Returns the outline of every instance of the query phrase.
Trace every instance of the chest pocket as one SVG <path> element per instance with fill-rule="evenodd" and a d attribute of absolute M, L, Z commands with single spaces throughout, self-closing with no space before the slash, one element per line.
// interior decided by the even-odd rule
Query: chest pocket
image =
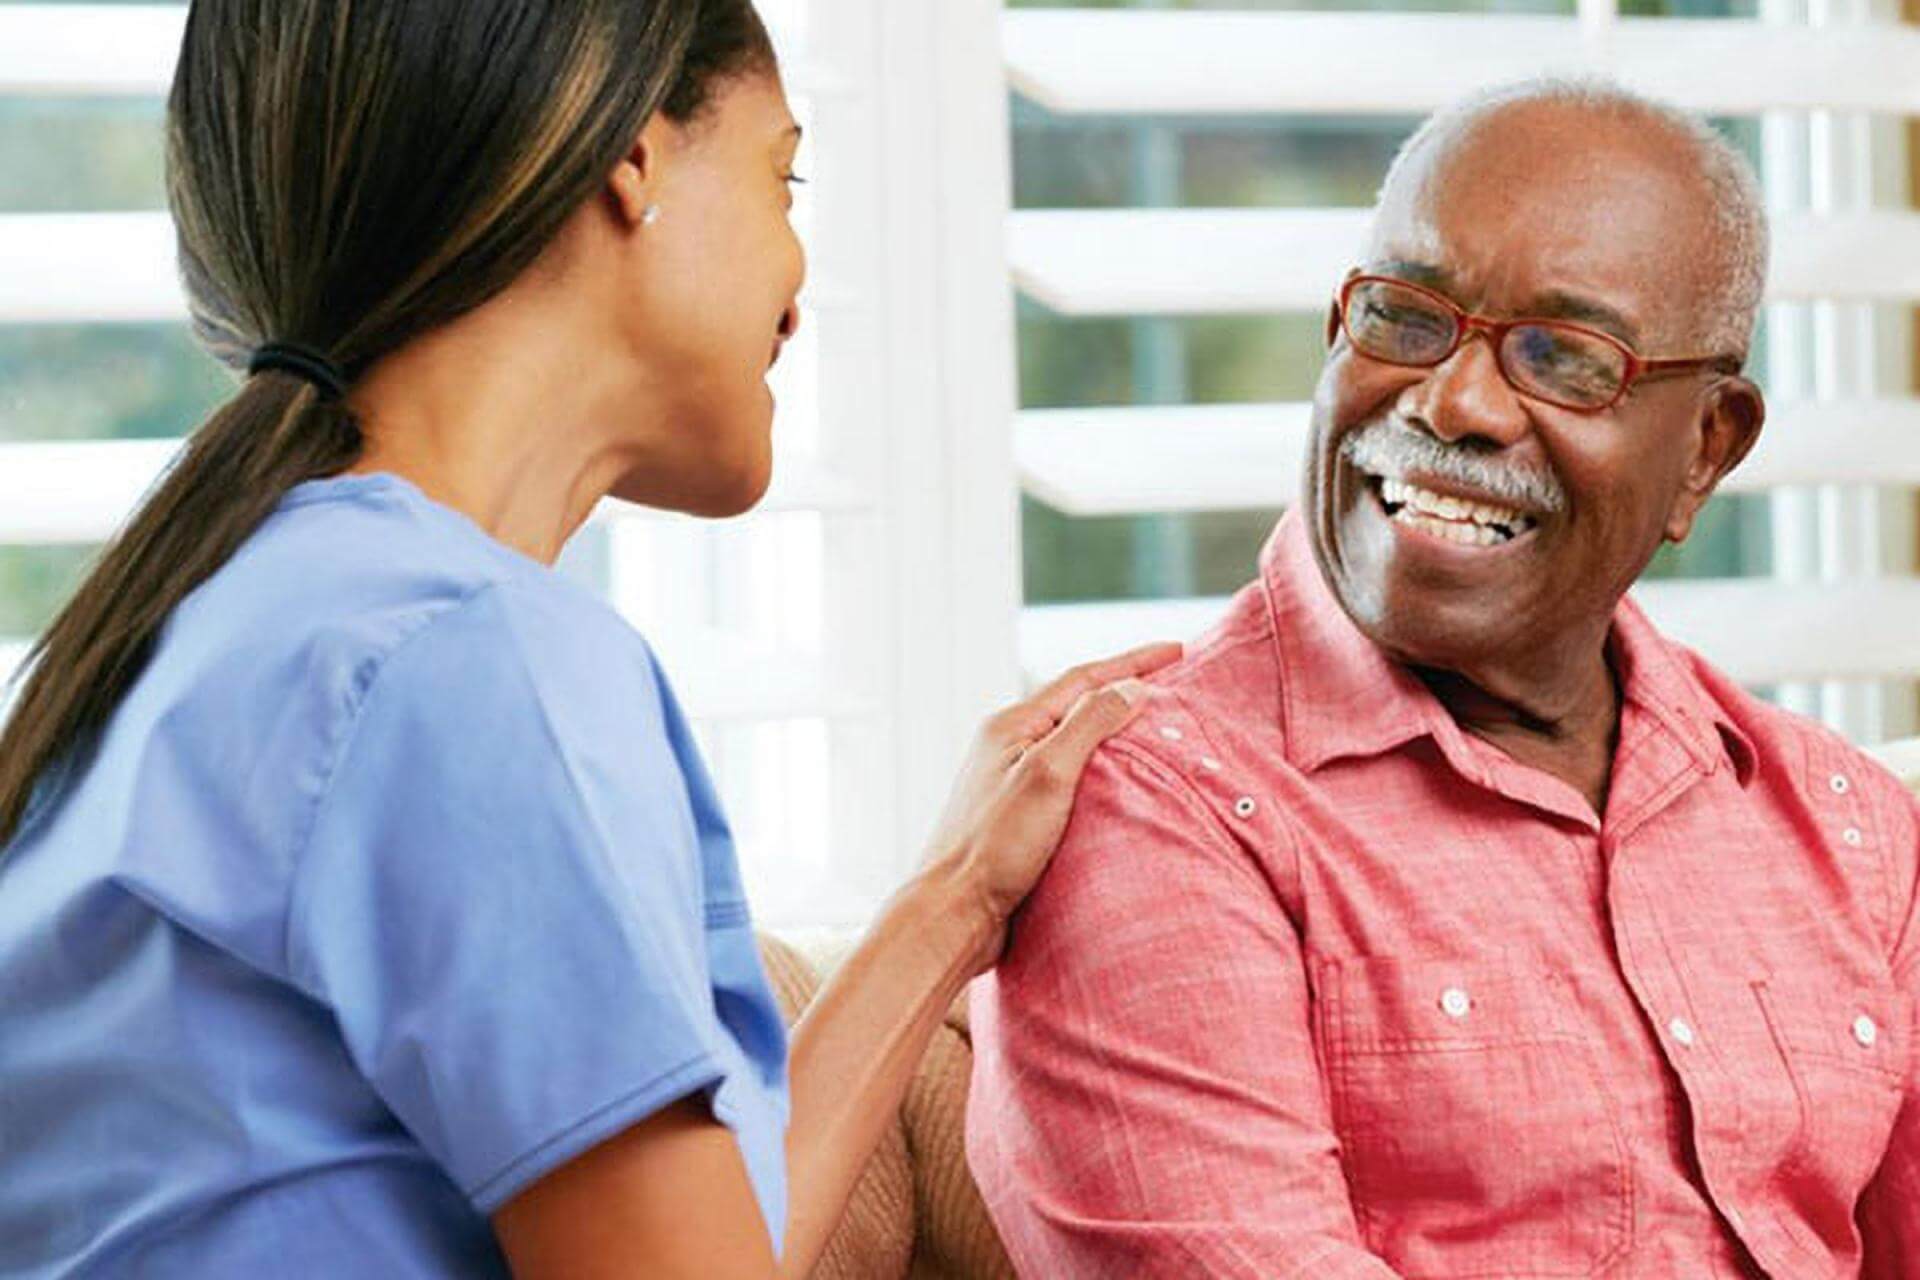
<path fill-rule="evenodd" d="M 1587 1276 L 1604 1268 L 1628 1245 L 1630 1201 L 1628 1161 L 1619 1118 L 1588 1036 L 1580 1030 L 1571 983 L 1561 975 L 1517 966 L 1369 958 L 1325 963 L 1319 968 L 1317 1030 L 1355 1212 L 1370 1247 L 1406 1276 Z"/>
<path fill-rule="evenodd" d="M 1795 1212 L 1784 1225 L 1819 1257 L 1858 1258 L 1860 1245 L 1854 1217 L 1858 1199 L 1884 1160 L 1905 1092 L 1913 1032 L 1913 1001 L 1892 985 L 1819 985 L 1801 978 L 1777 976 L 1752 983 L 1778 1055 L 1771 1073 L 1783 1098 L 1790 1091 L 1794 1121 L 1776 1175 L 1789 1189 Z"/>

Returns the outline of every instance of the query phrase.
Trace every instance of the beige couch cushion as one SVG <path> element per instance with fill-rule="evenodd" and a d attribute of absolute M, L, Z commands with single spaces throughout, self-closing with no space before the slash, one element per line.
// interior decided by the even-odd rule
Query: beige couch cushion
<path fill-rule="evenodd" d="M 965 1116 L 972 1062 L 967 996 L 963 994 L 947 1015 L 902 1106 L 906 1134 L 913 1165 L 917 1229 L 912 1280 L 1009 1280 L 1016 1275 L 967 1167 L 965 1151 Z"/>
<path fill-rule="evenodd" d="M 843 1224 L 814 1275 L 817 1280 L 904 1280 L 997 1280 L 1015 1275 L 968 1171 L 964 1151 L 965 1106 L 972 1061 L 965 995 L 949 1011 L 896 1117 L 858 1187 Z M 856 941 L 848 935 L 809 935 L 792 943 L 763 936 L 762 951 L 775 992 L 791 1024 Z"/>
<path fill-rule="evenodd" d="M 914 1247 L 914 1182 L 903 1125 L 898 1117 L 889 1125 L 852 1198 L 843 1221 L 813 1274 L 814 1280 L 899 1280 L 908 1274 Z M 782 941 L 762 935 L 761 953 L 773 990 L 789 1025 L 793 1024 L 822 984 L 813 967 L 797 950 Z"/>

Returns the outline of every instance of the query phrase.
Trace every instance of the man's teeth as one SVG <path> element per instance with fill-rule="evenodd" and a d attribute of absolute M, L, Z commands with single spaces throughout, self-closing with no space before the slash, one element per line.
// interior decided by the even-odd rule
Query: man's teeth
<path fill-rule="evenodd" d="M 1393 519 L 1439 537 L 1467 545 L 1489 546 L 1505 542 L 1532 527 L 1532 519 L 1520 511 L 1433 492 L 1404 481 L 1382 478 L 1381 495 Z"/>

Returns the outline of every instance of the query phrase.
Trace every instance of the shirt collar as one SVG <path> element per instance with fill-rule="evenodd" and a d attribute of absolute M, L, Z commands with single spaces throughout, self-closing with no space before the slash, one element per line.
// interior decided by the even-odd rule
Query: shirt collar
<path fill-rule="evenodd" d="M 1336 758 L 1377 756 L 1424 735 L 1444 744 L 1459 734 L 1444 706 L 1408 668 L 1390 658 L 1352 622 L 1327 584 L 1312 553 L 1305 521 L 1291 511 L 1280 521 L 1261 556 L 1262 575 L 1280 671 L 1280 717 L 1288 754 L 1296 766 L 1310 773 Z M 1661 636 L 1635 603 L 1627 598 L 1616 612 L 1611 644 L 1625 702 L 1643 708 L 1679 741 L 1704 773 L 1730 760 L 1744 786 L 1758 759 L 1750 739 L 1705 690 L 1689 668 L 1684 652 Z"/>
<path fill-rule="evenodd" d="M 1662 636 L 1633 599 L 1625 598 L 1616 609 L 1611 637 L 1612 657 L 1627 702 L 1644 710 L 1667 728 L 1695 760 L 1703 772 L 1711 773 L 1723 763 L 1731 763 L 1743 787 L 1757 768 L 1758 754 L 1754 742 L 1696 677 L 1689 652 Z"/>

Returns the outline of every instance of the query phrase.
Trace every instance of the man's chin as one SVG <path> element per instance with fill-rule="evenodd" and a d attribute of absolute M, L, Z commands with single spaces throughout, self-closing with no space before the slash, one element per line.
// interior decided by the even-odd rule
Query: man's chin
<path fill-rule="evenodd" d="M 1342 607 L 1361 632 L 1390 657 L 1405 665 L 1456 671 L 1471 669 L 1505 654 L 1511 657 L 1522 619 L 1531 613 L 1525 602 L 1500 593 L 1460 590 L 1385 566 L 1347 564 L 1335 591 Z"/>

